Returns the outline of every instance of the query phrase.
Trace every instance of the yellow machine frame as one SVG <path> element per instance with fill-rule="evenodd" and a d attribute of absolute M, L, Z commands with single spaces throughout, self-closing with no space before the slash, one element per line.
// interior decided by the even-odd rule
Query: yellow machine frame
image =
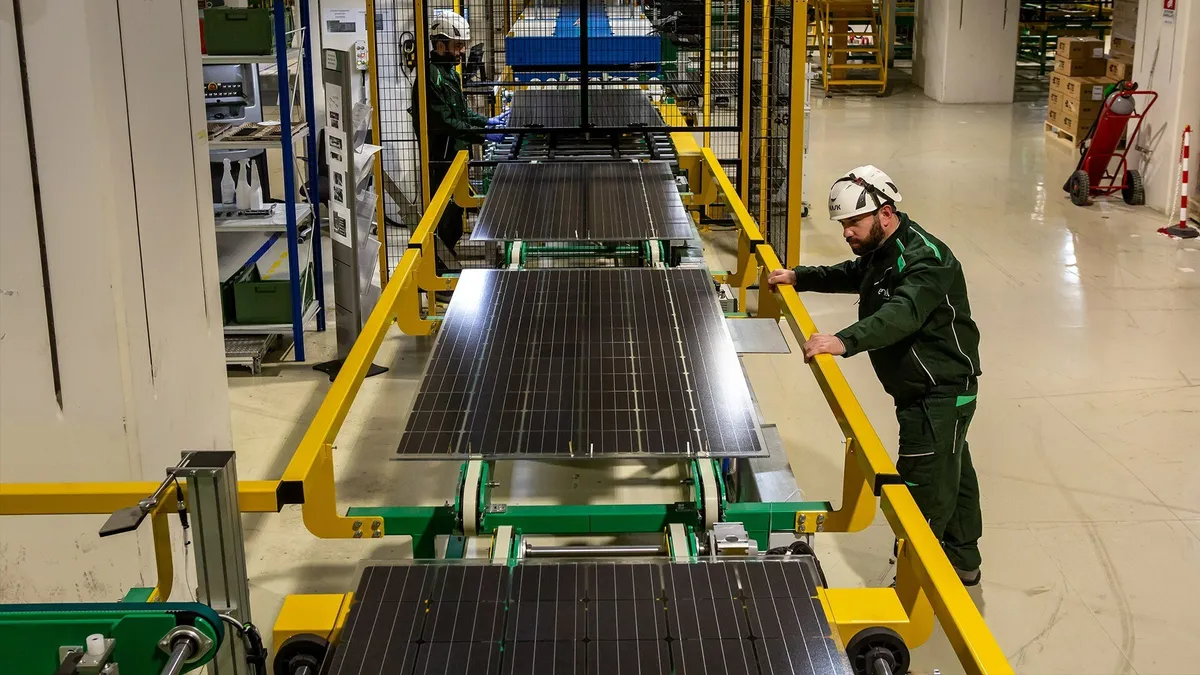
<path fill-rule="evenodd" d="M 808 364 L 846 440 L 840 509 L 794 512 L 796 533 L 861 531 L 873 521 L 878 503 L 899 543 L 896 588 L 833 588 L 820 590 L 823 607 L 845 641 L 866 626 L 887 626 L 900 633 L 911 647 L 928 639 L 936 615 L 967 673 L 996 675 L 1014 672 L 950 564 L 905 485 L 895 482 L 896 468 L 833 357 L 820 354 Z M 282 508 L 281 492 L 301 490 L 303 522 L 311 534 L 323 538 L 381 537 L 386 533 L 383 517 L 345 517 L 339 512 L 333 469 L 334 442 L 369 368 L 393 322 L 407 335 L 429 335 L 437 322 L 422 314 L 419 292 L 451 288 L 453 280 L 436 276 L 434 242 L 437 222 L 452 199 L 462 207 L 477 207 L 482 201 L 471 193 L 467 180 L 468 154 L 460 151 L 443 182 L 433 194 L 402 258 L 389 276 L 378 301 L 279 480 L 238 481 L 239 506 L 243 512 L 276 512 Z M 671 134 L 691 188 L 690 207 L 695 208 L 721 203 L 732 213 L 738 229 L 737 269 L 724 278 L 743 293 L 757 279 L 759 316 L 782 318 L 801 342 L 818 330 L 796 291 L 787 285 L 767 291 L 766 274 L 783 266 L 740 197 L 748 186 L 735 190 L 710 147 L 699 148 L 692 133 Z M 0 516 L 31 515 L 103 514 L 134 505 L 157 488 L 155 481 L 110 483 L 0 483 Z M 335 636 L 348 610 L 350 594 L 296 596 L 285 603 L 276 626 L 277 641 L 299 631 Z M 170 595 L 172 574 L 170 537 L 166 522 L 167 511 L 161 506 L 151 514 L 158 581 L 153 600 L 165 600 Z M 793 138 L 790 156 L 792 178 L 801 176 L 803 126 Z M 798 208 L 788 240 L 798 258 L 800 221 Z M 792 124 L 803 124 L 803 96 L 792 98 Z M 804 22 L 793 22 L 793 45 L 806 37 Z M 789 181 L 789 198 L 799 201 L 802 187 L 799 179 Z M 792 0 L 794 16 L 805 16 L 806 0 Z M 792 73 L 803 79 L 803 59 L 792 58 Z M 378 92 L 372 63 L 372 93 Z M 373 12 L 368 1 L 368 22 L 373 24 Z M 663 115 L 680 114 L 666 106 Z M 744 1 L 748 17 L 752 0 Z M 169 494 L 160 504 L 173 502 Z"/>

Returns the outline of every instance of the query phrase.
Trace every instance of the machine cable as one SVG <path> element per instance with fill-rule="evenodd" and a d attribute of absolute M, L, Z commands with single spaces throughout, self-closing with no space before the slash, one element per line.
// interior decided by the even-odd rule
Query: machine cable
<path fill-rule="evenodd" d="M 228 614 L 221 613 L 217 615 L 234 630 L 243 642 L 246 650 L 246 662 L 254 675 L 268 675 L 267 664 L 268 653 L 266 649 L 260 632 L 254 624 L 250 622 L 243 623 Z"/>

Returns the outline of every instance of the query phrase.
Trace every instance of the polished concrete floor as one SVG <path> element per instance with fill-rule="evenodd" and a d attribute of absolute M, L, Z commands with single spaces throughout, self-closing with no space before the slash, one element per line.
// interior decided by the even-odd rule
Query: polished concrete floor
<path fill-rule="evenodd" d="M 1169 240 L 1155 233 L 1167 216 L 1107 199 L 1086 208 L 1074 207 L 1059 187 L 1074 163 L 1073 149 L 1042 135 L 1044 111 L 1029 103 L 1006 106 L 941 106 L 911 91 L 888 98 L 817 99 L 813 115 L 806 193 L 815 206 L 813 220 L 805 222 L 801 258 L 808 264 L 831 263 L 849 256 L 838 229 L 825 218 L 825 189 L 837 175 L 860 164 L 875 163 L 894 177 L 904 196 L 902 210 L 946 242 L 964 264 L 975 318 L 982 330 L 980 403 L 969 437 L 984 496 L 983 584 L 972 594 L 1017 672 L 1024 674 L 1182 674 L 1200 672 L 1192 649 L 1200 616 L 1200 361 L 1200 243 Z M 439 504 L 452 497 L 457 463 L 403 463 L 390 460 L 431 342 L 392 332 L 375 360 L 391 371 L 364 384 L 334 452 L 341 505 Z M 408 541 L 317 541 L 305 533 L 297 511 L 284 514 L 247 517 L 248 556 L 256 622 L 269 626 L 285 593 L 344 591 L 350 588 L 363 561 L 406 558 Z M 777 424 L 803 497 L 837 499 L 842 465 L 841 435 L 799 355 L 746 356 L 744 363 L 766 420 Z M 305 365 L 283 365 L 258 377 L 230 376 L 236 449 L 242 478 L 277 477 L 329 385 Z M 672 467 L 624 465 L 614 473 L 564 464 L 501 466 L 499 492 L 507 503 L 658 501 L 680 492 Z M 816 546 L 832 585 L 885 585 L 890 579 L 891 533 L 882 517 L 862 534 L 819 536 Z M 894 453 L 896 427 L 891 406 L 864 357 L 839 362 L 881 436 Z M 807 294 L 803 298 L 820 328 L 833 332 L 855 319 L 854 297 Z M 914 673 L 962 671 L 941 631 L 915 653 Z M 309 336 L 316 357 L 332 353 L 332 333 Z M 730 239 L 713 236 L 710 256 L 728 262 Z"/>

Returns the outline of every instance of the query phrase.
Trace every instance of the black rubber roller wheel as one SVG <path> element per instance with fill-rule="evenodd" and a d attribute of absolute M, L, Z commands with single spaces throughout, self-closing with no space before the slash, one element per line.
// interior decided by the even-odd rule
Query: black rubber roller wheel
<path fill-rule="evenodd" d="M 854 675 L 880 675 L 881 671 L 877 667 L 877 662 L 882 662 L 887 668 L 884 672 L 889 672 L 893 675 L 903 675 L 909 672 L 910 658 L 909 650 L 898 633 L 890 629 L 882 627 L 870 627 L 855 634 L 847 645 L 846 653 Z"/>
<path fill-rule="evenodd" d="M 1125 202 L 1130 205 L 1139 206 L 1145 204 L 1145 195 L 1143 178 L 1139 171 L 1132 169 L 1125 171 L 1124 182 L 1124 186 L 1122 189 L 1122 196 Z"/>
<path fill-rule="evenodd" d="M 312 634 L 298 634 L 287 639 L 277 648 L 273 664 L 273 675 L 318 675 L 320 669 L 329 647 L 328 642 L 322 637 Z"/>
<path fill-rule="evenodd" d="M 1069 182 L 1069 190 L 1071 199 L 1074 204 L 1078 206 L 1085 206 L 1089 204 L 1090 200 L 1090 179 L 1088 173 L 1082 170 L 1077 170 L 1071 176 Z"/>

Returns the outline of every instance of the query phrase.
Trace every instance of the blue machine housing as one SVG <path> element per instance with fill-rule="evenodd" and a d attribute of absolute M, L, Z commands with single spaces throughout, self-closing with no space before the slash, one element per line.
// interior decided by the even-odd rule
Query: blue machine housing
<path fill-rule="evenodd" d="M 575 69 L 574 76 L 578 75 L 580 44 L 579 8 L 562 6 L 559 10 L 553 35 L 506 36 L 506 58 L 509 65 L 527 72 L 517 74 L 520 81 L 542 74 L 552 74 Z M 624 77 L 635 76 L 640 72 L 657 73 L 660 67 L 661 55 L 661 38 L 656 34 L 638 36 L 614 35 L 606 8 L 589 9 L 588 30 L 588 59 L 590 71 L 596 73 L 602 71 Z M 625 74 L 604 70 L 605 66 L 633 65 L 650 64 L 654 69 L 643 69 Z M 538 73 L 528 72 L 534 68 L 540 69 Z"/>

